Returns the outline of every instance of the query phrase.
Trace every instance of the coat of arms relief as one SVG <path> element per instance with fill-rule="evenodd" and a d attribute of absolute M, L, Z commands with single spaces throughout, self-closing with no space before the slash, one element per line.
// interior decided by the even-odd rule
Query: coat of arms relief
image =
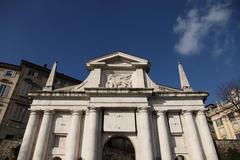
<path fill-rule="evenodd" d="M 125 74 L 109 74 L 108 76 L 107 74 L 107 78 L 106 87 L 109 88 L 131 88 L 132 86 L 132 76 L 131 74 L 127 75 Z"/>

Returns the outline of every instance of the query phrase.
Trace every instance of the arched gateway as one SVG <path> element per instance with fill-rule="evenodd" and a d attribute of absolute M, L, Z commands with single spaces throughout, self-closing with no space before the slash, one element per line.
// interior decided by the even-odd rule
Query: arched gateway
<path fill-rule="evenodd" d="M 79 159 L 88 160 L 154 160 L 158 159 L 167 160 L 179 159 L 196 160 L 218 160 L 217 155 L 207 123 L 204 111 L 204 102 L 208 94 L 205 92 L 194 91 L 191 87 L 181 64 L 178 64 L 181 86 L 182 87 L 178 89 L 154 83 L 148 75 L 150 67 L 150 62 L 145 59 L 120 52 L 116 52 L 94 59 L 87 62 L 87 66 L 90 72 L 88 77 L 80 84 L 58 89 L 54 88 L 54 79 L 56 72 L 56 62 L 53 67 L 43 91 L 34 92 L 29 94 L 32 99 L 31 111 L 28 123 L 19 153 L 18 160 L 51 160 L 54 158 L 65 160 L 75 160 Z M 161 79 L 164 75 L 159 73 Z M 127 136 L 126 138 L 120 136 Z"/>
<path fill-rule="evenodd" d="M 102 156 L 102 160 L 135 160 L 135 153 L 134 148 L 130 140 L 124 137 L 114 137 L 109 139 L 104 146 Z"/>

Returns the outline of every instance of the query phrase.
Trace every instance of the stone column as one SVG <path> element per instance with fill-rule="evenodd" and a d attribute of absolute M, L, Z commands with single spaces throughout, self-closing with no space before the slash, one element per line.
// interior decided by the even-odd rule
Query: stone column
<path fill-rule="evenodd" d="M 232 124 L 230 120 L 227 116 L 227 122 L 229 126 L 230 132 L 232 136 L 232 139 L 237 139 L 236 134 L 235 136 L 235 131 L 233 127 L 233 122 Z"/>
<path fill-rule="evenodd" d="M 140 148 L 141 146 L 141 159 L 146 160 L 153 160 L 153 149 L 151 129 L 149 115 L 149 107 L 145 107 L 147 108 L 141 108 L 139 109 L 138 118 L 138 130 L 139 142 L 141 143 Z"/>
<path fill-rule="evenodd" d="M 79 146 L 80 127 L 81 125 L 82 111 L 73 111 L 72 116 L 71 123 L 67 138 L 66 149 L 66 160 L 76 160 L 78 155 L 77 154 L 77 153 Z"/>
<path fill-rule="evenodd" d="M 166 160 L 172 160 L 171 149 L 170 144 L 170 140 L 169 135 L 170 135 L 169 131 L 168 124 L 166 117 L 166 111 L 160 110 L 158 110 L 157 113 L 157 118 L 158 134 L 160 147 L 161 159 Z"/>
<path fill-rule="evenodd" d="M 31 111 L 28 122 L 24 135 L 23 139 L 19 153 L 17 160 L 30 160 L 32 152 L 33 152 L 33 147 L 34 141 L 36 137 L 37 132 L 40 119 L 40 112 L 36 110 L 31 110 Z"/>
<path fill-rule="evenodd" d="M 48 142 L 51 130 L 52 121 L 53 115 L 53 111 L 51 110 L 44 110 L 44 112 L 42 120 L 41 125 L 38 136 L 33 157 L 32 159 L 37 160 L 45 160 L 46 158 L 46 153 L 48 145 Z"/>
<path fill-rule="evenodd" d="M 227 139 L 236 139 L 236 137 L 234 133 L 234 129 L 233 131 L 232 124 L 228 121 L 230 120 L 226 117 L 228 116 L 226 116 L 222 117 L 222 119 L 223 125 L 227 135 Z"/>
<path fill-rule="evenodd" d="M 200 140 L 198 136 L 196 128 L 194 122 L 193 116 L 191 111 L 187 110 L 185 110 L 184 112 L 183 110 L 184 120 L 184 126 L 185 132 L 184 130 L 185 136 L 186 141 L 187 139 L 188 145 L 188 150 L 191 157 L 191 159 L 198 160 L 204 160 L 202 150 L 200 143 Z"/>
<path fill-rule="evenodd" d="M 85 154 L 85 158 L 83 159 L 90 160 L 97 160 L 97 154 L 98 136 L 98 118 L 99 110 L 100 109 L 91 107 L 88 112 L 88 123 L 86 127 L 87 127 L 86 133 L 83 134 L 86 134 L 87 142 L 84 147 L 85 147 L 86 152 Z"/>
<path fill-rule="evenodd" d="M 202 139 L 202 143 L 204 147 L 203 147 L 206 157 L 207 160 L 218 160 L 217 153 L 212 139 L 210 131 L 208 125 L 205 115 L 204 110 L 203 112 L 202 110 L 197 112 L 197 115 L 196 119 L 197 117 L 199 131 Z"/>
<path fill-rule="evenodd" d="M 216 120 L 212 120 L 211 118 L 212 123 L 213 121 L 214 132 L 216 133 L 217 139 L 221 139 L 221 136 L 218 128 L 216 124 Z"/>

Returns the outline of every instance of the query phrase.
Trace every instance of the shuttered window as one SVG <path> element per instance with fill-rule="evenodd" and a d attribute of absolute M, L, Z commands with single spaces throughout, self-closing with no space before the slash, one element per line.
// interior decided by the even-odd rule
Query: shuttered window
<path fill-rule="evenodd" d="M 16 73 L 15 71 L 9 70 L 5 70 L 3 75 L 6 77 L 15 77 Z"/>
<path fill-rule="evenodd" d="M 215 121 L 217 126 L 218 126 L 218 127 L 223 125 L 222 118 L 220 118 Z"/>
<path fill-rule="evenodd" d="M 27 96 L 28 92 L 32 90 L 32 85 L 31 85 L 26 82 L 24 82 L 21 87 L 20 95 L 23 96 Z"/>
<path fill-rule="evenodd" d="M 29 69 L 28 74 L 29 76 L 38 77 L 38 72 L 37 72 L 33 70 Z"/>
<path fill-rule="evenodd" d="M 7 97 L 10 89 L 10 86 L 9 86 L 5 84 L 0 84 L 0 97 Z"/>
<path fill-rule="evenodd" d="M 14 106 L 14 112 L 12 114 L 12 118 L 11 119 L 15 121 L 22 122 L 26 113 L 26 106 L 25 106 L 18 105 Z"/>

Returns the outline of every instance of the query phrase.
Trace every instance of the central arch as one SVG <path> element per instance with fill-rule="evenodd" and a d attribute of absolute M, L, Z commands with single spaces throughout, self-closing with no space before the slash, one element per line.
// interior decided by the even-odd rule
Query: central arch
<path fill-rule="evenodd" d="M 135 151 L 133 145 L 129 139 L 124 137 L 112 137 L 114 138 L 110 138 L 105 144 L 103 149 L 102 160 L 135 160 Z"/>

